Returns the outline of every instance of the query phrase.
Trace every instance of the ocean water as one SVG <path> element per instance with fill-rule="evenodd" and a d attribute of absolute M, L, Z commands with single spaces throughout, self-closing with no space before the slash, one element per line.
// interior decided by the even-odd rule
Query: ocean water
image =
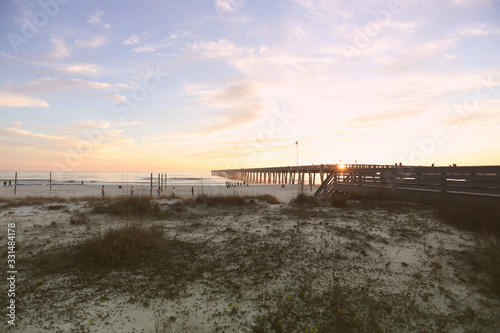
<path fill-rule="evenodd" d="M 81 184 L 82 180 L 86 184 L 110 185 L 113 184 L 149 184 L 151 179 L 151 172 L 108 172 L 72 171 L 70 172 L 52 172 L 52 184 L 57 185 Z M 199 185 L 207 186 L 224 185 L 226 180 L 219 177 L 212 177 L 209 172 L 203 173 L 166 173 L 167 186 L 184 185 L 188 185 L 192 186 Z M 31 185 L 50 186 L 50 171 L 22 171 L 17 173 L 18 185 Z M 14 184 L 15 172 L 9 171 L 0 171 L 0 186 L 3 186 L 3 182 L 11 180 Z M 158 181 L 158 173 L 153 173 L 153 181 L 155 185 Z"/>

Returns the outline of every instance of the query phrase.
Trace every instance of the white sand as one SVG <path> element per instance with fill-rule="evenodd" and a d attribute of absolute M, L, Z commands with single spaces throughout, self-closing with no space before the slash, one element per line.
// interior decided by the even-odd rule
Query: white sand
<path fill-rule="evenodd" d="M 71 276 L 56 273 L 43 275 L 18 267 L 18 327 L 7 327 L 5 315 L 0 324 L 0 331 L 19 332 L 223 332 L 249 332 L 260 316 L 275 312 L 280 301 L 293 305 L 291 309 L 301 309 L 300 288 L 308 287 L 305 296 L 325 303 L 321 296 L 336 287 L 347 292 L 346 305 L 338 305 L 348 312 L 344 319 L 353 321 L 351 311 L 355 311 L 361 330 L 370 332 L 370 312 L 377 311 L 377 321 L 383 332 L 500 332 L 500 298 L 484 291 L 485 276 L 469 263 L 460 259 L 460 252 L 474 246 L 474 235 L 439 223 L 428 208 L 418 205 L 410 205 L 405 210 L 361 209 L 354 205 L 344 209 L 324 206 L 294 210 L 286 205 L 270 205 L 262 203 L 235 208 L 193 205 L 176 217 L 159 221 L 141 220 L 141 223 L 160 223 L 169 237 L 192 244 L 207 244 L 214 250 L 213 257 L 231 263 L 215 276 L 204 272 L 203 276 L 186 284 L 186 288 L 175 298 L 161 297 L 163 289 L 158 289 L 158 295 L 146 300 L 130 299 L 133 293 L 99 288 L 101 282 L 118 283 L 124 279 L 136 290 L 155 291 L 148 274 L 137 271 L 125 275 L 121 272 L 110 273 L 105 280 L 76 288 Z M 63 209 L 51 210 L 48 203 L 36 206 L 9 207 L 0 211 L 0 228 L 6 231 L 8 222 L 16 224 L 19 257 L 28 257 L 42 251 L 51 251 L 83 240 L 98 232 L 130 222 L 118 216 L 89 214 L 90 221 L 85 226 L 68 223 L 75 212 L 90 212 L 85 200 L 65 203 Z M 35 196 L 81 197 L 100 196 L 100 186 L 96 185 L 56 186 L 52 192 L 40 186 L 20 187 L 16 197 Z M 204 187 L 204 193 L 238 195 L 272 194 L 284 201 L 296 194 L 297 188 L 282 189 L 280 185 L 256 185 L 246 188 Z M 262 277 L 254 274 L 248 260 L 270 264 L 283 261 L 276 269 L 267 269 Z M 299 322 L 308 325 L 299 332 L 309 331 L 316 321 L 305 315 Z M 175 186 L 178 196 L 191 197 L 190 187 Z M 108 188 L 107 196 L 125 195 L 129 189 Z M 283 249 L 287 255 L 265 256 L 273 246 Z M 13 198 L 12 189 L 1 189 L 0 196 Z M 159 202 L 164 208 L 174 202 L 164 196 Z M 7 237 L 5 231 L 0 237 L 0 244 L 5 250 Z M 7 283 L 4 278 L 0 283 L 1 290 L 7 291 Z M 238 274 L 238 264 L 246 269 L 247 274 Z M 238 293 L 225 287 L 239 285 Z M 230 250 L 238 256 L 225 258 Z M 306 313 L 315 303 L 307 303 Z M 248 249 L 261 249 L 249 255 Z M 202 188 L 195 188 L 197 195 Z M 227 284 L 226 277 L 233 283 Z"/>
<path fill-rule="evenodd" d="M 16 198 L 37 197 L 52 197 L 71 198 L 100 197 L 102 185 L 86 184 L 84 185 L 53 185 L 52 190 L 48 186 L 40 185 L 24 185 L 18 186 L 15 195 L 13 187 L 0 187 L 0 198 Z M 301 191 L 299 185 L 287 185 L 283 189 L 281 185 L 269 185 L 253 184 L 247 187 L 240 186 L 228 188 L 224 186 L 194 186 L 194 195 L 204 194 L 209 195 L 223 195 L 252 196 L 266 194 L 274 195 L 279 201 L 287 203 Z M 169 186 L 162 191 L 161 197 L 171 197 L 173 188 L 175 187 L 175 193 L 177 197 L 186 198 L 191 197 L 191 186 L 181 185 L 180 186 Z M 121 189 L 116 185 L 105 185 L 105 195 L 110 197 L 130 195 L 131 190 L 129 185 L 123 185 Z M 140 186 L 134 186 L 134 195 L 150 195 L 150 188 L 147 184 Z M 312 192 L 310 186 L 304 185 L 304 193 L 313 195 L 318 186 L 312 186 Z M 157 188 L 153 188 L 152 192 L 154 197 L 158 197 Z"/>

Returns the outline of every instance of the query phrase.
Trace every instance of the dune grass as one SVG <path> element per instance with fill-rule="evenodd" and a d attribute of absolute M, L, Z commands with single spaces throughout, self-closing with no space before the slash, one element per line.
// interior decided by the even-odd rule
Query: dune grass
<path fill-rule="evenodd" d="M 128 196 L 130 197 L 106 198 L 94 198 L 89 200 L 89 205 L 92 209 L 92 212 L 98 214 L 108 214 L 126 217 L 150 217 L 161 218 L 168 215 L 168 211 L 162 210 L 158 202 L 148 196 Z"/>
<path fill-rule="evenodd" d="M 464 204 L 460 205 L 452 204 L 435 203 L 429 206 L 434 210 L 436 217 L 444 223 L 465 231 L 471 231 L 476 233 L 475 245 L 470 249 L 463 251 L 463 258 L 474 266 L 477 270 L 485 273 L 489 276 L 490 282 L 490 288 L 493 293 L 500 295 L 500 206 L 496 206 L 476 204 Z M 370 195 L 348 194 L 346 198 L 348 202 L 354 200 L 359 201 L 362 208 L 367 209 L 372 209 L 381 208 L 390 211 L 396 210 L 410 202 L 406 201 L 387 195 L 383 195 L 379 196 L 375 193 Z M 337 200 L 334 196 L 330 199 L 332 203 Z"/>
<path fill-rule="evenodd" d="M 290 203 L 292 205 L 298 206 L 305 205 L 313 205 L 317 204 L 317 202 L 314 196 L 303 194 L 305 193 L 299 193 L 296 197 L 291 200 Z"/>
<path fill-rule="evenodd" d="M 60 197 L 48 197 L 29 196 L 22 198 L 0 198 L 0 204 L 3 204 L 3 208 L 12 208 L 24 206 L 40 206 L 46 204 L 63 203 L 67 203 L 68 199 Z"/>
<path fill-rule="evenodd" d="M 103 234 L 99 234 L 82 242 L 78 247 L 78 256 L 82 262 L 108 267 L 112 266 L 133 265 L 160 259 L 164 251 L 167 247 L 168 243 L 164 236 L 163 229 L 161 226 L 153 225 L 149 227 L 144 227 L 136 223 L 123 226 L 119 228 L 113 228 L 108 230 Z"/>
<path fill-rule="evenodd" d="M 242 206 L 254 204 L 258 201 L 265 202 L 269 204 L 278 204 L 280 203 L 277 198 L 271 195 L 267 195 L 245 196 L 238 196 L 232 195 L 228 196 L 218 195 L 213 196 L 205 195 L 200 195 L 193 201 L 199 204 L 205 204 L 208 206 L 214 206 L 218 205 L 225 206 Z"/>

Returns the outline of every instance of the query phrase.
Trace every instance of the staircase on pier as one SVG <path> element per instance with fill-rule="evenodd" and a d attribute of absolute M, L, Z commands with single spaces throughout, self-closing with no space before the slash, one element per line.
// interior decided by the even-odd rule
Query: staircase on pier
<path fill-rule="evenodd" d="M 334 187 L 338 177 L 338 172 L 336 171 L 331 171 L 328 176 L 323 182 L 314 195 L 317 200 L 330 197 L 334 192 L 335 191 Z"/>

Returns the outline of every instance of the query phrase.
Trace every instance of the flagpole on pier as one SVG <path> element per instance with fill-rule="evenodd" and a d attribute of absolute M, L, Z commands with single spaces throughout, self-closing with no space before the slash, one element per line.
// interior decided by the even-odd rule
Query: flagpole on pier
<path fill-rule="evenodd" d="M 297 154 L 297 173 L 298 171 L 298 164 L 299 166 L 298 161 L 298 141 L 296 142 Z"/>

